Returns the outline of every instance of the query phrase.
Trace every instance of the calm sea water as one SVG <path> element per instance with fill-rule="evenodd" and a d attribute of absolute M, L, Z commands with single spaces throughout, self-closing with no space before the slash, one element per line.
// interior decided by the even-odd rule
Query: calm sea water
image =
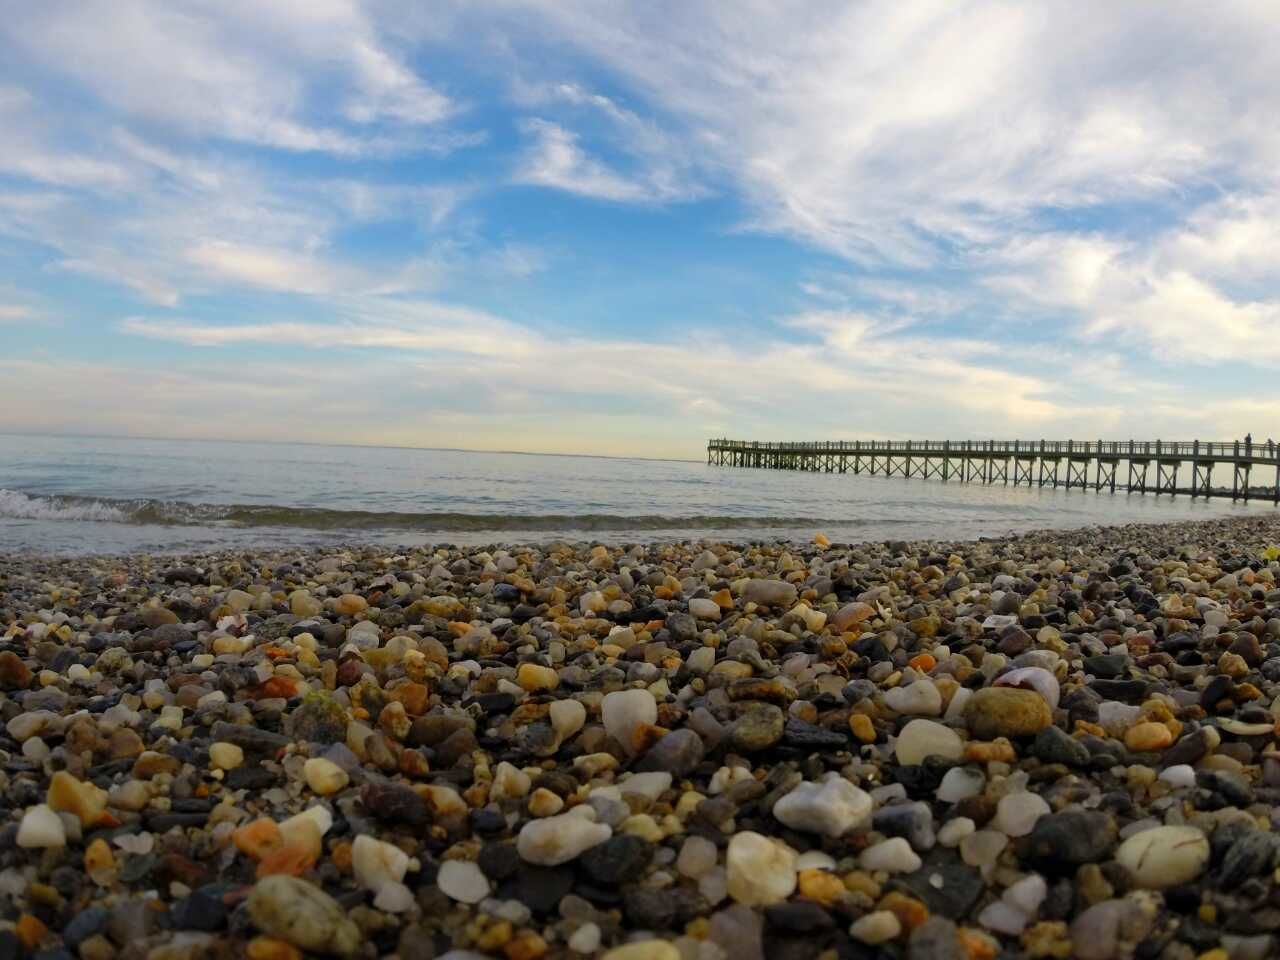
<path fill-rule="evenodd" d="M 0 551 L 64 554 L 169 551 L 361 542 L 394 545 L 573 539 L 619 542 L 659 539 L 810 539 L 818 530 L 837 541 L 994 536 L 1031 529 L 1208 518 L 1274 508 L 1143 496 L 806 473 L 719 468 L 691 462 L 366 447 L 0 435 Z"/>

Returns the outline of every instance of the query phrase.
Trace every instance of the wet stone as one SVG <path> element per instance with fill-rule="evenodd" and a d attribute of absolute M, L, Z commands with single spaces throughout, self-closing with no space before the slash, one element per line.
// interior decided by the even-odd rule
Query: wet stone
<path fill-rule="evenodd" d="M 625 883 L 638 877 L 653 857 L 653 844 L 639 837 L 628 834 L 620 834 L 584 852 L 579 859 L 580 865 L 591 878 L 600 883 L 614 885 Z"/>

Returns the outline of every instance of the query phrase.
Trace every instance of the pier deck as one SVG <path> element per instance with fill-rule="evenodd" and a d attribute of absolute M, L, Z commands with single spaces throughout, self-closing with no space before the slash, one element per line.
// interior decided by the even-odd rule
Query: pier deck
<path fill-rule="evenodd" d="M 1280 505 L 1280 445 L 1234 441 L 1132 441 L 966 440 L 765 442 L 712 439 L 707 446 L 708 465 L 877 475 L 989 484 L 1057 487 L 1204 497 L 1227 497 L 1237 500 L 1265 500 Z M 1213 483 L 1215 467 L 1230 472 L 1231 486 L 1217 486 Z M 1180 481 L 1180 472 L 1190 467 L 1190 485 Z M 1121 474 L 1121 461 L 1128 469 Z"/>

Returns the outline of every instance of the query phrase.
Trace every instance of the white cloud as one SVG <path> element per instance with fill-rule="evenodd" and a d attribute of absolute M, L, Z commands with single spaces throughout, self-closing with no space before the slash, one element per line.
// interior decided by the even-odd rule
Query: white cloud
<path fill-rule="evenodd" d="M 865 263 L 924 264 L 942 262 L 971 247 L 1002 243 L 1011 225 L 1029 222 L 1046 208 L 1085 209 L 1101 203 L 1149 198 L 1178 202 L 1180 191 L 1224 177 L 1271 177 L 1280 153 L 1280 134 L 1263 119 L 1278 106 L 1270 51 L 1280 44 L 1280 21 L 1267 3 L 1241 3 L 1211 10 L 1187 0 L 1162 5 L 1158 16 L 1142 5 L 1110 5 L 1082 20 L 1077 7 L 1060 1 L 1037 5 L 870 2 L 857 4 L 607 5 L 569 0 L 518 2 L 510 28 L 575 48 L 683 126 L 683 136 L 734 178 L 752 203 L 755 227 L 788 234 Z M 1161 58 L 1134 56 L 1134 50 L 1170 50 Z M 587 97 L 570 84 L 564 97 Z"/>
<path fill-rule="evenodd" d="M 549 187 L 588 197 L 619 202 L 659 202 L 682 198 L 683 194 L 672 185 L 652 180 L 632 179 L 617 172 L 601 161 L 589 156 L 579 145 L 579 136 L 555 123 L 540 119 L 525 121 L 523 128 L 533 141 L 519 163 L 512 181 L 519 184 Z"/>
<path fill-rule="evenodd" d="M 357 2 L 328 2 L 267 4 L 238 0 L 213 5 L 125 0 L 96 0 L 88 3 L 27 5 L 10 11 L 0 29 L 26 57 L 79 82 L 89 92 L 129 116 L 198 138 L 222 138 L 289 150 L 354 154 L 395 145 L 394 139 L 341 129 L 325 111 L 334 84 L 348 90 L 344 115 L 360 125 L 387 122 L 412 127 L 438 123 L 454 111 L 452 100 L 424 82 L 387 47 Z"/>

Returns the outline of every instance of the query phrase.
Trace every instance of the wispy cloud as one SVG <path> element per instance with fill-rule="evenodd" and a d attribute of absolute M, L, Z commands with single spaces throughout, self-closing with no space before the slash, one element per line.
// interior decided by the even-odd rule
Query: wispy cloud
<path fill-rule="evenodd" d="M 553 122 L 541 118 L 523 122 L 522 128 L 532 141 L 528 149 L 518 163 L 512 182 L 552 188 L 588 197 L 626 203 L 658 203 L 692 199 L 698 192 L 674 178 L 669 170 L 654 167 L 642 168 L 632 176 L 624 175 L 600 160 L 588 155 L 580 145 L 578 135 Z"/>

